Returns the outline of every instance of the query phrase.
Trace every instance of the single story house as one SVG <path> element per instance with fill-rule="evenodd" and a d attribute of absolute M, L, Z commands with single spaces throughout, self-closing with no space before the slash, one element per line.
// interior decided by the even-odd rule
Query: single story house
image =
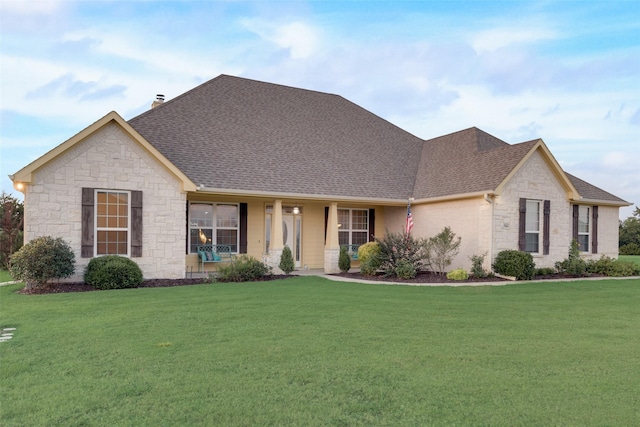
<path fill-rule="evenodd" d="M 336 272 L 340 245 L 358 245 L 390 232 L 403 232 L 407 215 L 407 202 L 411 198 L 415 237 L 431 237 L 448 225 L 462 239 L 461 250 L 451 267 L 470 268 L 470 256 L 486 254 L 486 268 L 503 249 L 519 249 L 532 253 L 538 266 L 547 267 L 566 257 L 571 240 L 576 238 L 585 257 L 618 256 L 618 209 L 630 203 L 565 172 L 541 139 L 511 145 L 474 127 L 430 140 L 420 139 L 340 96 L 230 76 L 223 74 L 171 100 L 158 96 L 151 109 L 127 121 L 113 111 L 11 176 L 16 189 L 24 193 L 26 242 L 43 234 L 66 239 L 74 249 L 78 263 L 77 280 L 92 257 L 115 254 L 131 257 L 139 264 L 146 278 L 179 278 L 201 268 L 216 269 L 217 263 L 201 264 L 197 249 L 203 243 L 229 245 L 232 253 L 245 253 L 277 266 L 285 244 L 291 248 L 297 268 Z"/>

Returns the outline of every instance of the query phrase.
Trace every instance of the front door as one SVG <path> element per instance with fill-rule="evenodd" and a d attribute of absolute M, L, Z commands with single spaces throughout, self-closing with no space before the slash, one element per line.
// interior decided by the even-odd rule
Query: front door
<path fill-rule="evenodd" d="M 287 246 L 291 249 L 296 268 L 301 266 L 301 215 L 295 215 L 283 214 L 283 244 Z"/>

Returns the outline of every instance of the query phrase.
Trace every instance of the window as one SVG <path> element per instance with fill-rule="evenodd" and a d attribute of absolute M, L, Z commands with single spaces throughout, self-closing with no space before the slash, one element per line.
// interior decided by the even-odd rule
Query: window
<path fill-rule="evenodd" d="M 540 229 L 540 201 L 531 200 L 527 200 L 526 207 L 525 244 L 525 251 L 532 253 L 539 253 Z"/>
<path fill-rule="evenodd" d="M 189 241 L 190 253 L 197 253 L 197 245 L 206 244 L 223 244 L 231 246 L 232 252 L 238 252 L 239 227 L 239 209 L 237 204 L 190 203 L 189 212 Z"/>
<path fill-rule="evenodd" d="M 360 245 L 368 242 L 369 230 L 369 221 L 368 210 L 364 209 L 338 209 L 339 245 Z"/>
<path fill-rule="evenodd" d="M 519 243 L 518 247 L 520 251 L 524 251 L 536 254 L 548 255 L 550 248 L 550 220 L 551 206 L 549 200 L 533 200 L 521 198 L 519 205 Z M 542 251 L 539 245 L 542 237 Z"/>
<path fill-rule="evenodd" d="M 579 246 L 579 250 L 582 252 L 589 252 L 590 230 L 590 207 L 586 206 L 579 206 L 578 213 L 578 234 L 577 238 Z"/>
<path fill-rule="evenodd" d="M 130 218 L 129 205 L 129 192 L 106 191 L 96 190 L 95 200 L 96 200 L 96 228 L 95 255 L 129 255 Z"/>

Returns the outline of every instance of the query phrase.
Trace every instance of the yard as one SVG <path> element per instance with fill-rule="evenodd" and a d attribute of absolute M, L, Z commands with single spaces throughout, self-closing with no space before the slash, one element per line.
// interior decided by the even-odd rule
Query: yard
<path fill-rule="evenodd" d="M 13 340 L 0 343 L 0 378 L 2 401 L 0 417 L 4 426 L 43 425 L 87 426 L 340 425 L 640 425 L 640 280 L 634 279 L 448 288 L 395 286 L 334 282 L 314 276 L 261 283 L 203 285 L 32 296 L 16 294 L 19 284 L 0 288 L 0 328 L 15 327 Z"/>

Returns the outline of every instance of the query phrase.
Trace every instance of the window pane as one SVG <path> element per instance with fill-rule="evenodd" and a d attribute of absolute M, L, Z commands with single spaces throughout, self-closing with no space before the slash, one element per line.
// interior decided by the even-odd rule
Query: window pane
<path fill-rule="evenodd" d="M 349 217 L 349 210 L 347 209 L 338 209 L 338 223 L 340 228 L 345 229 L 345 230 L 350 228 Z"/>
<path fill-rule="evenodd" d="M 339 245 L 345 245 L 349 244 L 349 232 L 347 231 L 339 231 Z"/>
<path fill-rule="evenodd" d="M 352 210 L 352 221 L 351 230 L 367 230 L 367 220 L 368 212 L 364 210 Z"/>
<path fill-rule="evenodd" d="M 217 205 L 216 210 L 216 221 L 217 227 L 233 228 L 237 228 L 238 224 L 238 207 L 235 205 Z"/>
<path fill-rule="evenodd" d="M 525 237 L 526 239 L 525 251 L 528 252 L 534 253 L 538 253 L 539 251 L 539 234 L 537 233 L 526 233 Z"/>
<path fill-rule="evenodd" d="M 539 231 L 540 203 L 539 201 L 530 201 L 528 200 L 526 204 L 526 226 L 525 224 L 526 231 L 530 232 L 535 231 Z"/>
<path fill-rule="evenodd" d="M 213 230 L 211 229 L 203 229 L 195 228 L 190 230 L 190 253 L 197 253 L 197 246 L 203 244 L 211 244 L 212 240 Z"/>
<path fill-rule="evenodd" d="M 98 239 L 97 244 L 97 255 L 127 255 L 128 239 L 128 231 L 98 231 L 97 235 Z"/>
<path fill-rule="evenodd" d="M 190 204 L 190 223 L 191 227 L 213 227 L 213 206 L 210 204 Z"/>
<path fill-rule="evenodd" d="M 217 244 L 221 244 L 230 245 L 232 252 L 237 252 L 237 230 L 217 230 Z"/>
<path fill-rule="evenodd" d="M 367 232 L 353 232 L 352 235 L 352 244 L 356 245 L 354 244 L 360 245 L 366 243 L 367 243 Z"/>
<path fill-rule="evenodd" d="M 270 242 L 271 228 L 271 215 L 267 213 L 266 218 L 266 223 L 265 228 L 266 226 L 266 232 L 265 241 L 266 245 L 265 249 L 265 253 L 269 253 Z"/>
<path fill-rule="evenodd" d="M 589 250 L 589 235 L 579 235 L 578 238 L 579 250 L 583 252 L 588 252 Z"/>
<path fill-rule="evenodd" d="M 588 207 L 580 206 L 579 208 L 578 229 L 579 233 L 589 233 L 589 212 L 590 208 Z"/>

